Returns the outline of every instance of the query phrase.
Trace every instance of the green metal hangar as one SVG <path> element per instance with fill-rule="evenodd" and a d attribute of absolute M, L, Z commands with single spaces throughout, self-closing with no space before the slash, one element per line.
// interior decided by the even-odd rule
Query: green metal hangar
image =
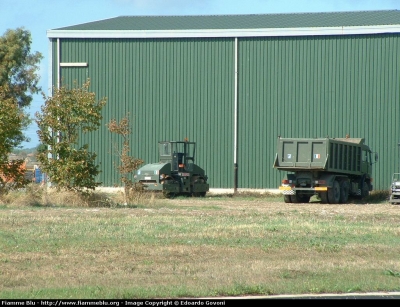
<path fill-rule="evenodd" d="M 75 80 L 80 84 L 90 77 L 91 89 L 99 98 L 107 97 L 107 104 L 103 110 L 103 121 L 98 132 L 82 135 L 81 142 L 89 144 L 90 150 L 97 153 L 102 172 L 98 178 L 105 187 L 119 186 L 120 182 L 114 163 L 118 160 L 112 152 L 115 140 L 105 125 L 113 118 L 119 120 L 129 113 L 131 117 L 132 130 L 130 154 L 149 163 L 158 161 L 158 141 L 187 139 L 197 142 L 196 163 L 206 171 L 211 189 L 264 189 L 277 189 L 284 174 L 272 168 L 276 152 L 277 137 L 344 137 L 365 138 L 365 143 L 379 153 L 380 160 L 374 167 L 374 189 L 380 190 L 389 188 L 392 172 L 399 168 L 400 110 L 400 10 L 318 13 L 231 15 L 209 16 L 123 16 L 50 30 L 48 30 L 50 62 L 50 88 L 61 83 L 72 85 Z"/>

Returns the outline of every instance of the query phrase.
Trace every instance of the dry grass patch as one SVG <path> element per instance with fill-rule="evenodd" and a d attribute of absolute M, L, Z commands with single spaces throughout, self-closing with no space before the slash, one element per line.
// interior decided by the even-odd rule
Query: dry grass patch
<path fill-rule="evenodd" d="M 140 204 L 145 205 L 152 204 L 156 198 L 155 194 L 150 192 L 136 190 L 130 191 L 128 198 L 129 203 L 125 203 L 124 191 L 109 192 L 95 191 L 87 191 L 83 193 L 73 192 L 75 191 L 59 190 L 42 185 L 32 184 L 28 184 L 25 188 L 9 192 L 9 193 L 0 195 L 0 204 L 15 207 L 44 206 L 78 207 L 106 207 L 133 206 Z"/>
<path fill-rule="evenodd" d="M 333 205 L 315 203 L 303 204 L 287 204 L 258 197 L 220 197 L 163 199 L 154 197 L 151 202 L 128 206 L 80 205 L 67 194 L 59 202 L 77 203 L 76 207 L 48 206 L 4 206 L 0 211 L 0 266 L 0 296 L 4 298 L 155 298 L 239 295 L 293 294 L 337 292 L 399 291 L 400 268 L 398 258 L 400 251 L 399 237 L 400 207 L 384 203 Z M 112 204 L 119 203 L 113 198 L 119 196 L 106 194 L 99 199 L 110 197 Z"/>

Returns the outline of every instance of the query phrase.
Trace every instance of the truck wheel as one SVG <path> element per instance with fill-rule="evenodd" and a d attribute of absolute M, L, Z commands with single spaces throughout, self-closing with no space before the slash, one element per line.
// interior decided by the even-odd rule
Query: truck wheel
<path fill-rule="evenodd" d="M 178 193 L 169 191 L 170 190 L 164 190 L 163 193 L 164 197 L 167 198 L 175 198 Z M 174 185 L 179 183 L 177 182 L 173 179 L 166 179 L 166 182 L 165 180 L 164 184 L 169 185 Z"/>
<path fill-rule="evenodd" d="M 193 192 L 192 195 L 194 197 L 205 197 L 206 193 L 207 192 L 202 191 L 204 192 Z"/>
<path fill-rule="evenodd" d="M 365 198 L 369 196 L 369 187 L 367 182 L 364 182 L 363 185 L 362 191 L 361 198 Z"/>
<path fill-rule="evenodd" d="M 193 188 L 197 183 L 202 184 L 206 183 L 206 182 L 203 178 L 195 177 L 194 178 L 192 190 Z M 206 191 L 203 191 L 199 192 L 194 192 L 193 191 L 192 196 L 197 197 L 205 197 L 206 193 Z"/>
<path fill-rule="evenodd" d="M 291 203 L 291 199 L 290 195 L 284 195 L 284 202 L 287 203 Z"/>
<path fill-rule="evenodd" d="M 322 204 L 327 204 L 328 202 L 328 193 L 326 192 L 322 192 L 319 194 L 321 201 Z"/>
<path fill-rule="evenodd" d="M 291 195 L 290 198 L 292 203 L 299 203 L 300 201 L 297 195 L 295 194 L 296 195 Z"/>
<path fill-rule="evenodd" d="M 350 186 L 348 181 L 347 180 L 343 180 L 340 186 L 340 203 L 347 203 L 349 196 L 349 192 Z"/>
<path fill-rule="evenodd" d="M 339 203 L 340 199 L 340 194 L 341 196 L 340 189 L 339 181 L 335 180 L 332 187 L 328 189 L 327 195 L 328 193 L 328 199 L 329 203 L 334 204 L 335 204 Z"/>
<path fill-rule="evenodd" d="M 169 198 L 170 199 L 175 198 L 176 194 L 175 192 L 169 192 L 163 191 L 163 194 L 165 198 Z"/>

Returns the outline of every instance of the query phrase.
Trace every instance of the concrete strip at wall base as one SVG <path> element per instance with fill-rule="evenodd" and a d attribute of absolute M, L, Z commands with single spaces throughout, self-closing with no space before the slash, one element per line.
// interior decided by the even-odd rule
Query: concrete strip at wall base
<path fill-rule="evenodd" d="M 282 193 L 281 192 L 279 189 L 237 189 L 237 192 L 240 193 L 250 193 L 269 194 L 274 194 L 278 195 Z M 209 194 L 232 194 L 234 193 L 234 189 L 221 189 L 218 188 L 214 189 L 210 189 L 208 193 Z"/>
<path fill-rule="evenodd" d="M 278 195 L 281 194 L 281 193 L 279 189 L 237 189 L 238 194 L 239 193 L 251 193 L 270 194 Z M 122 187 L 98 187 L 97 186 L 96 191 L 108 193 L 111 193 L 124 192 L 124 188 Z M 221 195 L 230 194 L 234 194 L 234 189 L 228 189 L 214 188 L 216 189 L 211 188 L 207 194 L 218 195 L 223 194 Z"/>

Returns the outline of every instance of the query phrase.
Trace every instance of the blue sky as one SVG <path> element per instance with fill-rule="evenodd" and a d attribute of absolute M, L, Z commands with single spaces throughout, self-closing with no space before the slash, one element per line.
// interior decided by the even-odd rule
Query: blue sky
<path fill-rule="evenodd" d="M 19 27 L 23 27 L 32 33 L 32 43 L 31 48 L 32 52 L 39 51 L 44 57 L 40 66 L 40 85 L 43 91 L 48 95 L 48 45 L 47 30 L 125 15 L 212 15 L 235 14 L 261 14 L 311 12 L 365 11 L 370 10 L 385 10 L 400 9 L 400 0 L 80 0 L 0 0 L 0 35 L 4 35 L 6 29 L 15 29 Z M 21 144 L 26 148 L 36 147 L 39 143 L 36 132 L 37 128 L 33 123 L 26 132 L 27 136 L 31 138 L 31 142 Z M 41 96 L 35 95 L 29 112 L 34 118 L 34 113 L 39 110 L 44 101 Z"/>

